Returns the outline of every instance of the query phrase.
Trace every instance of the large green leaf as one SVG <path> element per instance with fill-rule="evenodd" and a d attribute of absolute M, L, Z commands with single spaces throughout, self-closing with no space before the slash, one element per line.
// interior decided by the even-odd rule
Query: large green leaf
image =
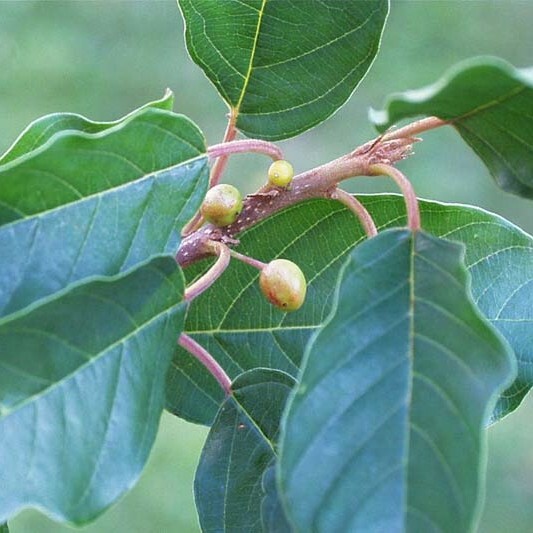
<path fill-rule="evenodd" d="M 173 258 L 158 258 L 126 275 L 83 284 L 26 312 L 0 320 L 0 507 L 0 522 L 13 516 L 24 506 L 38 507 L 57 519 L 80 524 L 92 519 L 110 505 L 136 482 L 152 447 L 164 403 L 165 376 L 177 338 L 183 326 L 186 305 L 182 303 L 183 277 Z"/>
<path fill-rule="evenodd" d="M 264 493 L 262 483 L 263 475 L 277 454 L 276 448 L 281 416 L 288 396 L 295 383 L 293 378 L 282 372 L 266 369 L 255 369 L 239 375 L 232 384 L 232 394 L 223 403 L 212 426 L 203 449 L 195 479 L 195 497 L 201 525 L 204 532 L 224 531 L 229 532 L 262 532 L 261 509 Z"/>
<path fill-rule="evenodd" d="M 5 164 L 38 148 L 44 144 L 57 133 L 67 131 L 74 131 L 83 132 L 91 134 L 101 132 L 118 125 L 127 118 L 140 114 L 145 108 L 158 108 L 172 111 L 173 103 L 173 93 L 168 90 L 162 99 L 149 103 L 125 117 L 116 121 L 110 122 L 98 122 L 92 121 L 80 115 L 72 113 L 55 113 L 36 120 L 25 129 L 9 149 L 0 158 L 0 164 Z"/>
<path fill-rule="evenodd" d="M 208 177 L 205 142 L 198 128 L 188 118 L 149 106 L 99 133 L 88 133 L 84 131 L 63 130 L 50 137 L 46 143 L 0 167 L 0 247 L 2 254 L 0 261 L 0 316 L 15 312 L 51 294 L 67 289 L 71 284 L 95 276 L 112 276 L 132 268 L 159 254 L 173 254 L 179 246 L 181 228 L 196 211 L 205 193 Z"/>
<path fill-rule="evenodd" d="M 435 84 L 419 90 L 393 95 L 387 101 L 385 111 L 371 113 L 371 117 L 381 131 L 402 119 L 420 115 L 433 115 L 450 122 L 486 165 L 500 187 L 509 192 L 533 199 L 533 68 L 517 69 L 505 62 L 495 58 L 478 58 L 460 63 Z"/>
<path fill-rule="evenodd" d="M 7 523 L 3 523 L 5 524 L 0 524 L 0 533 L 9 533 L 9 528 Z"/>
<path fill-rule="evenodd" d="M 178 0 L 186 23 L 186 43 L 192 59 L 199 65 L 233 111 L 237 127 L 248 136 L 273 140 L 287 138 L 298 134 L 323 121 L 344 104 L 369 69 L 377 52 L 388 11 L 388 0 L 363 0 L 352 2 L 332 0 L 227 0 L 220 2 L 209 0 Z"/>
<path fill-rule="evenodd" d="M 266 303 L 259 290 L 256 270 L 234 260 L 218 284 L 192 304 L 187 318 L 186 331 L 209 350 L 232 376 L 255 367 L 272 367 L 296 375 L 308 338 L 329 313 L 339 270 L 353 246 L 364 238 L 362 230 L 350 211 L 334 201 L 317 200 L 295 206 L 268 219 L 240 236 L 241 242 L 238 250 L 264 261 L 280 256 L 293 260 L 301 266 L 309 283 L 307 301 L 299 312 L 285 314 Z M 503 395 L 496 408 L 495 419 L 516 408 L 533 384 L 533 306 L 533 239 L 518 228 L 500 217 L 477 208 L 423 201 L 421 205 L 423 226 L 428 232 L 466 244 L 466 263 L 472 279 L 472 293 L 479 307 L 513 347 L 519 363 L 519 373 L 516 381 Z M 168 378 L 168 409 L 185 418 L 206 424 L 211 422 L 222 399 L 218 385 L 193 358 L 183 351 L 177 350 Z M 392 226 L 405 225 L 405 209 L 402 197 L 390 195 L 360 196 L 381 229 Z M 205 268 L 205 263 L 189 267 L 185 273 L 191 280 Z"/>
<path fill-rule="evenodd" d="M 289 403 L 283 420 L 278 472 L 281 494 L 288 514 L 298 531 L 331 532 L 406 531 L 462 533 L 472 531 L 478 508 L 487 423 L 495 396 L 514 374 L 515 362 L 509 347 L 480 314 L 470 299 L 462 246 L 422 233 L 394 228 L 356 247 L 342 270 L 335 309 L 309 345 L 299 383 Z"/>

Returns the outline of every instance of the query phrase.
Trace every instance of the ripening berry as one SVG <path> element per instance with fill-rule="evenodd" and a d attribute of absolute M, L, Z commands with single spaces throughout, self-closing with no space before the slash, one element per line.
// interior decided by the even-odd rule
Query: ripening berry
<path fill-rule="evenodd" d="M 268 172 L 268 179 L 269 183 L 275 186 L 280 187 L 287 187 L 292 181 L 294 175 L 294 171 L 292 165 L 288 161 L 282 160 L 277 160 L 270 165 Z"/>
<path fill-rule="evenodd" d="M 274 305 L 284 311 L 294 311 L 300 308 L 304 302 L 307 284 L 303 273 L 299 267 L 291 261 L 283 259 L 276 259 L 267 264 L 261 272 L 259 281 L 261 290 L 267 299 Z"/>
<path fill-rule="evenodd" d="M 215 225 L 221 227 L 229 225 L 235 221 L 242 210 L 243 202 L 242 197 L 238 189 L 231 185 L 227 184 L 220 184 L 211 188 L 207 193 L 202 204 L 200 211 L 204 218 Z"/>

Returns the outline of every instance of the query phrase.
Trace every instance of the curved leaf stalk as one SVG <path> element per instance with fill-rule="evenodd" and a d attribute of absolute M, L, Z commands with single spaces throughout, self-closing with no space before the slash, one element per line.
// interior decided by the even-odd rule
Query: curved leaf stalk
<path fill-rule="evenodd" d="M 386 164 L 381 163 L 372 165 L 369 168 L 371 175 L 385 175 L 391 177 L 396 183 L 400 189 L 405 199 L 408 219 L 408 226 L 413 231 L 417 231 L 421 228 L 418 201 L 411 182 L 404 176 L 404 174 L 394 167 Z"/>
<path fill-rule="evenodd" d="M 267 141 L 254 139 L 245 139 L 228 142 L 213 145 L 208 148 L 208 155 L 213 158 L 217 158 L 226 157 L 233 154 L 242 153 L 259 153 L 271 157 L 274 161 L 276 160 L 283 159 L 283 154 L 280 148 L 273 143 Z"/>
<path fill-rule="evenodd" d="M 217 160 L 214 165 L 211 173 L 210 180 L 210 187 L 212 187 L 217 184 L 218 184 L 227 164 L 228 156 L 224 155 Z M 230 113 L 228 122 L 222 143 L 228 143 L 234 140 L 237 134 L 237 130 L 235 126 L 236 122 L 236 115 L 233 108 Z"/>
<path fill-rule="evenodd" d="M 392 129 L 383 134 L 383 141 L 390 141 L 395 139 L 399 139 L 407 137 L 411 137 L 430 130 L 450 124 L 451 123 L 437 117 L 431 116 L 408 124 L 404 127 L 397 129 Z"/>
<path fill-rule="evenodd" d="M 229 377 L 218 363 L 208 351 L 186 334 L 181 334 L 178 341 L 179 345 L 196 358 L 209 372 L 216 380 L 227 395 L 231 395 L 231 381 Z"/>
<path fill-rule="evenodd" d="M 203 216 L 200 211 L 197 211 L 193 217 L 184 227 L 181 232 L 181 237 L 185 237 L 196 231 L 202 227 L 205 222 L 205 218 Z"/>
<path fill-rule="evenodd" d="M 378 232 L 375 224 L 370 214 L 357 198 L 341 189 L 338 188 L 332 193 L 331 198 L 339 201 L 342 203 L 355 214 L 361 223 L 367 236 L 370 238 L 376 236 Z"/>
<path fill-rule="evenodd" d="M 218 258 L 214 265 L 202 276 L 188 287 L 186 289 L 184 295 L 184 301 L 190 301 L 197 297 L 211 286 L 223 273 L 229 264 L 231 256 L 229 248 L 223 243 L 213 241 L 208 244 L 208 248 L 216 254 Z"/>

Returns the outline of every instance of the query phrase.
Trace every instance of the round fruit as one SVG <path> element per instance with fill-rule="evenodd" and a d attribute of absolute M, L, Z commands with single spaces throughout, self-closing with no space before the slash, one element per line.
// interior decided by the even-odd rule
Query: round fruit
<path fill-rule="evenodd" d="M 300 308 L 304 302 L 307 284 L 303 273 L 299 267 L 294 263 L 288 260 L 282 259 L 276 259 L 267 264 L 261 272 L 259 281 L 261 290 L 267 299 L 274 305 L 284 311 L 294 311 Z"/>
<path fill-rule="evenodd" d="M 236 220 L 242 209 L 243 204 L 242 197 L 238 189 L 231 185 L 227 184 L 220 184 L 211 188 L 207 193 L 202 204 L 200 211 L 204 218 L 215 225 L 221 227 L 229 225 Z"/>
<path fill-rule="evenodd" d="M 292 165 L 288 161 L 282 160 L 278 160 L 273 162 L 268 171 L 268 177 L 269 183 L 275 186 L 280 187 L 287 187 L 292 181 L 294 175 L 294 171 Z"/>

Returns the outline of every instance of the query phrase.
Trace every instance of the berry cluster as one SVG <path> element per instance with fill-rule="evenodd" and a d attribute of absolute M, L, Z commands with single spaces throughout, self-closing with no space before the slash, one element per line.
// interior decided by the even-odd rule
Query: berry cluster
<path fill-rule="evenodd" d="M 299 267 L 291 261 L 284 259 L 276 259 L 265 265 L 254 260 L 254 265 L 261 269 L 259 281 L 261 291 L 271 304 L 286 312 L 297 310 L 303 305 L 306 293 L 306 281 L 303 273 Z M 242 196 L 238 189 L 228 184 L 219 184 L 212 187 L 207 193 L 200 209 L 202 215 L 205 220 L 219 227 L 225 227 L 235 222 L 243 208 L 243 201 Z M 268 171 L 268 181 L 271 186 L 285 189 L 289 187 L 294 175 L 292 164 L 284 160 L 276 160 L 270 167 Z"/>

